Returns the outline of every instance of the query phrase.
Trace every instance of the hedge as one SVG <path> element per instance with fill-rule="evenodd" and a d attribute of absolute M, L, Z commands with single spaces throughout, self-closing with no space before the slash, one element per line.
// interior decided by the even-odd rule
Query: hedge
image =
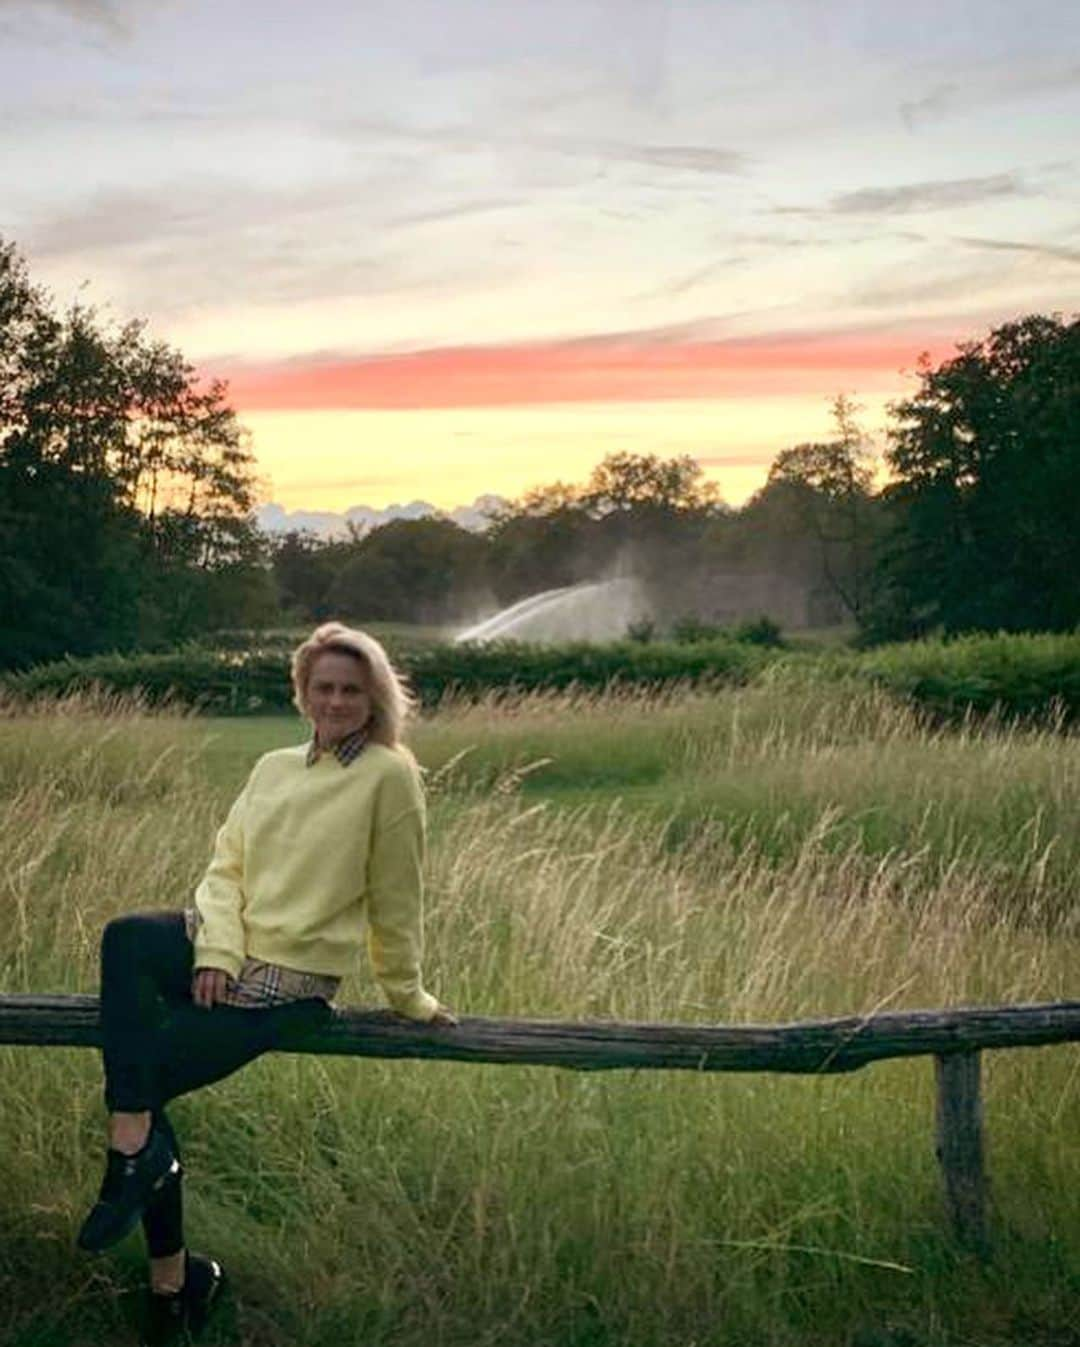
<path fill-rule="evenodd" d="M 823 678 L 860 676 L 948 720 L 971 714 L 1073 721 L 1080 715 L 1080 633 L 1061 635 L 993 635 L 895 645 L 866 652 L 787 653 L 726 638 L 683 645 L 672 642 L 539 645 L 507 642 L 392 648 L 393 657 L 407 673 L 424 706 L 432 707 L 450 693 L 474 698 L 492 692 L 669 685 L 678 682 L 720 685 L 743 685 L 777 664 Z M 171 700 L 213 714 L 268 714 L 291 707 L 287 652 L 273 646 L 242 651 L 189 648 L 165 654 L 108 655 L 79 660 L 67 659 L 4 677 L 1 684 L 19 699 L 59 695 L 95 686 L 117 693 L 138 693 L 153 705 Z"/>
<path fill-rule="evenodd" d="M 693 645 L 620 643 L 541 646 L 513 643 L 442 645 L 393 653 L 425 707 L 434 705 L 451 692 L 474 697 L 494 690 L 525 691 L 574 687 L 597 690 L 614 685 L 666 685 L 677 681 L 745 683 L 770 660 L 769 652 L 729 640 Z M 57 696 L 94 687 L 117 693 L 139 693 L 150 705 L 172 701 L 213 714 L 265 714 L 287 709 L 291 704 L 287 654 L 278 648 L 214 651 L 192 647 L 167 654 L 108 655 L 58 661 L 5 677 L 2 684 L 18 698 Z"/>

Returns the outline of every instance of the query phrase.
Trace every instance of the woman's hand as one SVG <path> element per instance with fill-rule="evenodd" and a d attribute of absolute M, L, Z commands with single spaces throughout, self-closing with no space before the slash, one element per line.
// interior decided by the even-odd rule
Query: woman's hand
<path fill-rule="evenodd" d="M 199 968 L 194 971 L 191 990 L 193 1003 L 202 1008 L 209 1009 L 216 1003 L 222 1001 L 227 990 L 228 975 L 225 971 L 212 968 Z"/>

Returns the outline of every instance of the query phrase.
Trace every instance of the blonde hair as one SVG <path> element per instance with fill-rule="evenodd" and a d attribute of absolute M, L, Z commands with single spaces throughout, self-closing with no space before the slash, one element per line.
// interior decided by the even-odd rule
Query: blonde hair
<path fill-rule="evenodd" d="M 292 654 L 291 667 L 294 702 L 301 714 L 311 719 L 307 693 L 312 667 L 316 659 L 324 653 L 338 653 L 352 656 L 360 661 L 367 673 L 372 709 L 368 729 L 370 740 L 392 748 L 399 747 L 406 719 L 415 710 L 415 700 L 403 676 L 394 669 L 384 648 L 376 639 L 364 632 L 335 622 L 321 624 Z"/>

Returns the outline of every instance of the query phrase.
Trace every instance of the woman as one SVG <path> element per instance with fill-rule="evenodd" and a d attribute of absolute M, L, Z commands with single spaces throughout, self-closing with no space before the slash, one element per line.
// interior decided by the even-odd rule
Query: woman
<path fill-rule="evenodd" d="M 171 1099 L 223 1077 L 295 1033 L 324 1022 L 341 977 L 352 968 L 364 915 L 372 967 L 393 1009 L 411 1019 L 449 1027 L 457 1020 L 423 988 L 420 971 L 424 808 L 415 762 L 399 740 L 411 699 L 378 642 L 361 632 L 330 622 L 318 628 L 292 655 L 294 702 L 314 726 L 310 743 L 269 753 L 260 759 L 218 834 L 212 860 L 187 912 L 136 913 L 109 922 L 102 940 L 101 1013 L 108 1133 L 106 1170 L 99 1197 L 78 1234 L 79 1247 L 98 1252 L 119 1241 L 142 1219 L 150 1257 L 151 1290 L 147 1340 L 159 1342 L 200 1327 L 224 1280 L 219 1263 L 186 1250 L 183 1238 L 180 1152 L 163 1106 Z"/>

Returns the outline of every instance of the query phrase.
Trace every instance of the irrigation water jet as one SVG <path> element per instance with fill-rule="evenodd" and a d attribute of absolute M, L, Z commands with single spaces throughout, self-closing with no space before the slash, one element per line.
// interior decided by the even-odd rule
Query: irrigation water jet
<path fill-rule="evenodd" d="M 546 591 L 527 597 L 457 634 L 455 641 L 487 642 L 500 639 L 533 642 L 586 641 L 605 641 L 624 638 L 631 623 L 649 616 L 649 605 L 637 580 L 630 576 L 598 582 L 587 582 Z"/>

